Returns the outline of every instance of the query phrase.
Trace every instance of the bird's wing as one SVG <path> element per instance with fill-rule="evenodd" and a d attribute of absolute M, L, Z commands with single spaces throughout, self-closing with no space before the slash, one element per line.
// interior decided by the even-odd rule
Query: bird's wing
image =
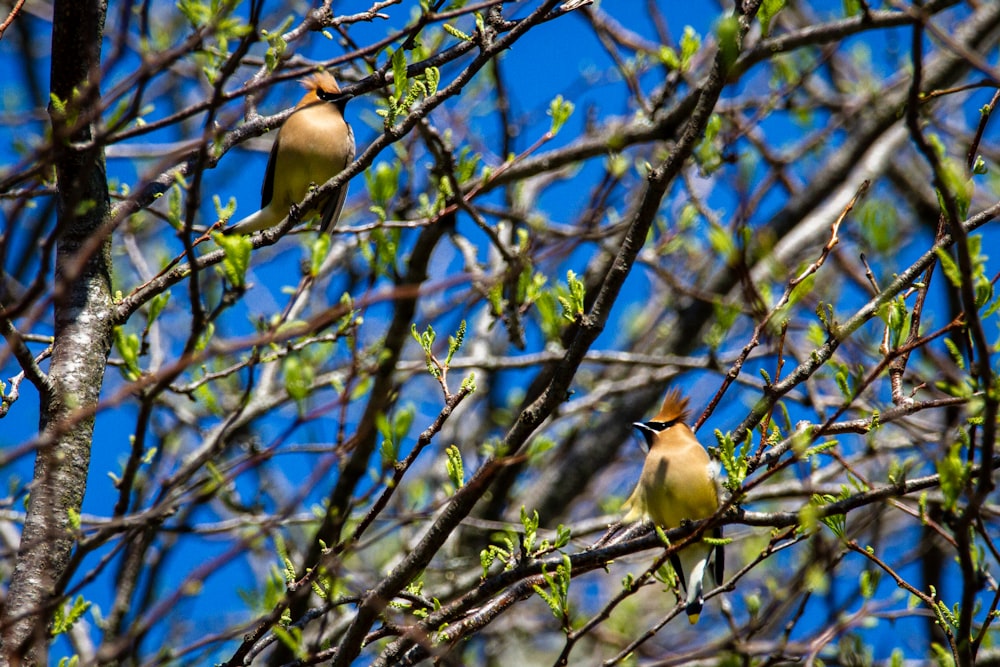
<path fill-rule="evenodd" d="M 722 585 L 724 580 L 724 548 L 721 544 L 714 547 L 714 560 L 713 575 L 716 585 Z M 723 539 L 723 526 L 717 526 L 713 532 L 713 537 L 719 539 Z"/>
<path fill-rule="evenodd" d="M 336 224 L 339 219 L 345 202 L 348 189 L 348 182 L 345 181 L 337 190 L 332 193 L 323 208 L 319 230 L 321 234 L 330 232 Z M 343 166 L 340 171 L 347 168 L 354 160 L 356 152 L 356 148 L 353 138 L 353 133 L 349 125 L 347 125 L 350 141 L 349 150 Z"/>
<path fill-rule="evenodd" d="M 625 502 L 622 508 L 626 513 L 622 520 L 623 523 L 632 523 L 641 521 L 647 517 L 644 498 L 642 498 L 641 487 L 641 483 L 639 483 Z"/>
<path fill-rule="evenodd" d="M 273 142 L 261 188 L 261 209 L 266 208 L 271 202 L 273 197 L 274 181 L 276 165 L 280 139 L 280 133 Z"/>
<path fill-rule="evenodd" d="M 321 234 L 330 232 L 336 224 L 339 218 L 346 199 L 348 184 L 349 183 L 345 182 L 335 190 L 327 200 L 323 208 L 319 230 Z"/>
<path fill-rule="evenodd" d="M 675 573 L 680 581 L 682 586 L 682 590 L 686 593 L 688 590 L 687 574 L 680 558 L 677 552 L 670 555 L 670 561 Z"/>

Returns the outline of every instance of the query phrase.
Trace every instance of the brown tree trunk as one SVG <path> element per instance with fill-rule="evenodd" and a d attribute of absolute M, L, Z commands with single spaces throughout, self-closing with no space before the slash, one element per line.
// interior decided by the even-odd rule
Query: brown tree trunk
<path fill-rule="evenodd" d="M 59 205 L 55 269 L 54 338 L 47 384 L 41 388 L 40 435 L 27 513 L 16 564 L 3 613 L 2 660 L 11 665 L 48 665 L 47 647 L 50 621 L 58 599 L 75 540 L 73 519 L 81 509 L 89 464 L 95 412 L 113 335 L 110 237 L 103 225 L 108 218 L 109 202 L 102 146 L 94 144 L 96 124 L 100 117 L 100 49 L 107 4 L 96 0 L 55 0 L 53 18 L 50 115 L 52 120 L 59 195 Z"/>

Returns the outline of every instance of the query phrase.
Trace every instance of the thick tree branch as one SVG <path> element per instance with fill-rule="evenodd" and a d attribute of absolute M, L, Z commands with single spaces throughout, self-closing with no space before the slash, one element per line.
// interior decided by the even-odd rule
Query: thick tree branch
<path fill-rule="evenodd" d="M 56 251 L 55 333 L 49 373 L 50 391 L 42 391 L 40 431 L 59 433 L 52 445 L 37 450 L 33 484 L 17 560 L 3 612 L 2 660 L 11 665 L 48 664 L 48 623 L 58 597 L 74 541 L 73 517 L 79 514 L 86 486 L 94 424 L 93 417 L 77 420 L 67 429 L 62 424 L 97 405 L 112 339 L 112 313 L 110 230 L 105 224 L 110 209 L 102 148 L 93 144 L 94 126 L 75 126 L 69 120 L 100 98 L 100 54 L 106 6 L 98 1 L 59 0 L 54 4 L 51 75 L 52 94 L 56 102 L 51 109 L 59 193 L 59 239 Z M 93 243 L 93 252 L 85 251 Z"/>

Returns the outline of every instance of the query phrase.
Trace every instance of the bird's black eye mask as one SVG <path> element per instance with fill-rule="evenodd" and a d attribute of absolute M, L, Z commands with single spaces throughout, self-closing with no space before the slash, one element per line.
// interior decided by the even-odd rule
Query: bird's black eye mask
<path fill-rule="evenodd" d="M 342 111 L 347 102 L 354 96 L 346 93 L 327 91 L 317 87 L 316 92 L 317 97 L 324 102 L 335 104 Z"/>
<path fill-rule="evenodd" d="M 655 431 L 660 432 L 675 425 L 681 421 L 679 419 L 675 419 L 670 421 L 665 422 L 659 421 L 655 421 L 645 422 L 646 426 Z"/>
<path fill-rule="evenodd" d="M 670 421 L 664 422 L 660 421 L 640 422 L 633 423 L 632 426 L 640 432 L 643 436 L 642 447 L 645 452 L 648 452 L 653 443 L 653 438 L 655 434 L 663 431 L 679 423 L 681 419 L 675 419 Z"/>

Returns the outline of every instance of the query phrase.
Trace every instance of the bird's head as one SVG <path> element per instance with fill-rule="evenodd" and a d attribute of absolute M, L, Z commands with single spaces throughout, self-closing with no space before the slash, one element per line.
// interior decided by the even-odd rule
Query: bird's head
<path fill-rule="evenodd" d="M 660 433 L 678 424 L 684 423 L 688 417 L 688 398 L 683 396 L 679 389 L 675 388 L 668 393 L 658 413 L 652 420 L 645 422 L 636 422 L 631 425 L 642 434 L 644 448 L 647 452 L 651 448 L 656 437 Z"/>
<path fill-rule="evenodd" d="M 325 71 L 319 71 L 300 81 L 308 91 L 298 105 L 299 107 L 320 102 L 334 104 L 342 113 L 346 103 L 354 96 L 348 93 L 343 93 L 332 74 Z"/>

